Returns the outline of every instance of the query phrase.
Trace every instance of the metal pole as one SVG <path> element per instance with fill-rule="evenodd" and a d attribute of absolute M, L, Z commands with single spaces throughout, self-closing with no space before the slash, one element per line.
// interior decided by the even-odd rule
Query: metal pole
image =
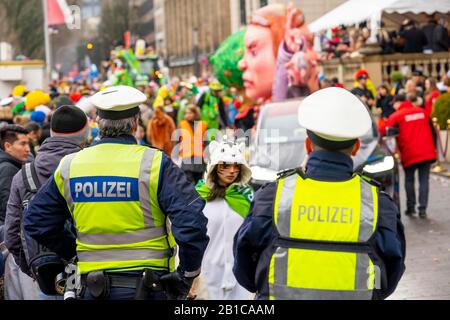
<path fill-rule="evenodd" d="M 49 80 L 51 77 L 51 47 L 49 30 L 48 25 L 48 13 L 47 0 L 42 0 L 43 13 L 44 17 L 44 28 L 45 48 L 46 72 Z"/>

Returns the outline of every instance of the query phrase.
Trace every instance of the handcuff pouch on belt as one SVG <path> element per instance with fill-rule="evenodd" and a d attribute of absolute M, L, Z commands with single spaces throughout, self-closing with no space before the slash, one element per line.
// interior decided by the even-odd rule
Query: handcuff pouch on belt
<path fill-rule="evenodd" d="M 160 282 L 160 278 L 153 270 L 149 269 L 145 269 L 143 273 L 141 278 L 137 281 L 137 285 L 136 289 L 135 300 L 146 300 L 150 298 L 150 294 L 154 292 L 160 292 L 164 290 Z"/>
<path fill-rule="evenodd" d="M 107 300 L 110 295 L 110 280 L 108 275 L 103 271 L 94 271 L 96 272 L 91 272 L 87 275 L 86 280 L 86 285 L 88 288 L 90 293 L 94 299 L 101 300 Z"/>

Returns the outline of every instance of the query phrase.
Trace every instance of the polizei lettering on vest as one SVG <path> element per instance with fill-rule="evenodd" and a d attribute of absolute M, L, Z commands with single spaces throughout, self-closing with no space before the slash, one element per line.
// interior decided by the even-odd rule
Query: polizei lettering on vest
<path fill-rule="evenodd" d="M 91 176 L 89 177 L 79 177 L 70 179 L 70 189 L 74 203 L 102 202 L 116 202 L 139 201 L 139 178 L 107 176 Z"/>
<path fill-rule="evenodd" d="M 335 224 L 353 224 L 353 209 L 351 208 L 331 206 L 323 207 L 325 206 L 308 206 L 300 205 L 298 213 L 298 220 L 303 222 L 305 218 L 310 222 L 326 223 Z"/>
<path fill-rule="evenodd" d="M 76 182 L 75 185 L 75 194 L 77 199 L 81 194 L 87 198 L 101 198 L 129 198 L 131 195 L 131 182 L 104 182 L 100 183 L 96 182 Z"/>

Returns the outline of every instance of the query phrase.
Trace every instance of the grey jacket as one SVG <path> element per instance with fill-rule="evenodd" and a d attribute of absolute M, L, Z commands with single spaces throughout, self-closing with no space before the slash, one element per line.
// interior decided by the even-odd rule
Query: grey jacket
<path fill-rule="evenodd" d="M 7 204 L 8 199 L 10 194 L 11 185 L 14 175 L 22 168 L 22 163 L 5 152 L 0 149 L 0 226 L 5 223 L 5 216 Z"/>
<path fill-rule="evenodd" d="M 22 176 L 21 170 L 13 177 L 10 196 L 7 204 L 5 226 L 5 243 L 9 251 L 14 257 L 16 262 L 21 268 L 23 272 L 28 269 L 22 247 L 20 235 L 22 217 L 23 211 L 22 203 L 27 191 Z M 56 170 L 62 158 L 69 154 L 75 153 L 81 150 L 80 146 L 63 137 L 50 137 L 42 145 L 37 155 L 34 163 L 40 184 L 43 185 L 53 174 Z"/>

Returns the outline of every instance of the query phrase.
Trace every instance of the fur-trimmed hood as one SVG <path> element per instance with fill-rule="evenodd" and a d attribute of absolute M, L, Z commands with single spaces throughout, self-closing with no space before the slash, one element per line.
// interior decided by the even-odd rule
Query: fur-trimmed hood
<path fill-rule="evenodd" d="M 252 175 L 251 170 L 244 156 L 245 147 L 245 143 L 238 144 L 225 141 L 220 142 L 214 141 L 209 144 L 208 148 L 209 148 L 210 159 L 207 166 L 207 170 L 205 174 L 205 178 L 206 184 L 209 188 L 213 188 L 214 184 L 213 180 L 212 173 L 216 167 L 220 163 L 236 163 L 241 165 L 241 171 L 240 180 L 233 183 L 233 185 L 242 186 L 246 184 L 250 181 Z"/>

